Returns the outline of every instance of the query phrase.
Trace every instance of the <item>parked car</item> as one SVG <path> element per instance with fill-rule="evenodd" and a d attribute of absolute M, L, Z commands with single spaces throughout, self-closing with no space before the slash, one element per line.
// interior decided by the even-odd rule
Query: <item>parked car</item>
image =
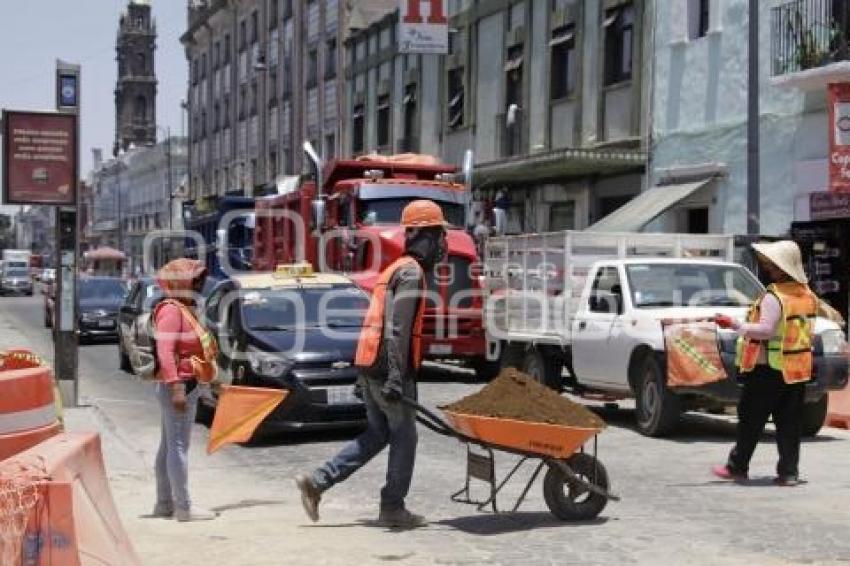
<path fill-rule="evenodd" d="M 365 423 L 365 405 L 354 393 L 358 373 L 353 363 L 363 317 L 369 301 L 368 296 L 346 277 L 328 274 L 313 274 L 308 265 L 300 271 L 239 275 L 219 283 L 209 294 L 204 307 L 205 322 L 218 339 L 221 352 L 219 363 L 224 375 L 229 375 L 233 384 L 286 389 L 290 394 L 264 422 L 261 431 L 266 434 L 279 431 L 312 430 L 358 426 Z M 201 397 L 201 405 L 215 402 Z"/>
<path fill-rule="evenodd" d="M 118 335 L 117 320 L 119 308 L 123 303 L 127 294 L 127 285 L 120 277 L 88 276 L 79 278 L 79 316 L 78 323 L 80 343 L 96 339 L 117 339 Z"/>
<path fill-rule="evenodd" d="M 162 299 L 162 292 L 154 279 L 150 277 L 142 277 L 131 283 L 128 293 L 118 312 L 118 348 L 120 369 L 129 373 L 133 371 L 130 361 L 128 350 L 128 344 L 136 341 L 140 332 L 144 332 L 142 315 L 149 314 L 154 307 Z"/>
<path fill-rule="evenodd" d="M 4 266 L 0 274 L 0 294 L 5 295 L 33 295 L 33 284 L 27 266 L 16 266 L 14 262 L 4 262 Z"/>

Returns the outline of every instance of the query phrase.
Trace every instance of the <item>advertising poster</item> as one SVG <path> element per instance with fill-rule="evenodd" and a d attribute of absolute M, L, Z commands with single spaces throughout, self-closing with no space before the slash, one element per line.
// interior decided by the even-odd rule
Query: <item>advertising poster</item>
<path fill-rule="evenodd" d="M 400 53 L 447 54 L 449 41 L 448 20 L 446 14 L 446 0 L 400 0 L 399 7 L 399 21 L 398 40 Z"/>
<path fill-rule="evenodd" d="M 828 104 L 830 129 L 829 152 L 829 187 L 831 192 L 850 192 L 850 83 L 833 83 L 828 86 Z"/>
<path fill-rule="evenodd" d="M 3 111 L 3 203 L 8 204 L 40 204 L 71 205 L 75 204 L 77 144 L 77 116 L 70 114 L 39 112 Z"/>

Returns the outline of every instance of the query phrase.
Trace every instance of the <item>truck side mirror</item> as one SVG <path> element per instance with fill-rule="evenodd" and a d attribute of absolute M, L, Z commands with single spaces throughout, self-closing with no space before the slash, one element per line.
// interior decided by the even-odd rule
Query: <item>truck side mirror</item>
<path fill-rule="evenodd" d="M 507 216 L 505 210 L 500 208 L 493 208 L 493 214 L 494 224 L 493 228 L 495 235 L 500 236 L 505 235 L 507 228 Z"/>
<path fill-rule="evenodd" d="M 314 226 L 317 231 L 321 231 L 325 224 L 326 202 L 320 199 L 312 200 L 311 207 L 312 205 L 313 222 Z"/>

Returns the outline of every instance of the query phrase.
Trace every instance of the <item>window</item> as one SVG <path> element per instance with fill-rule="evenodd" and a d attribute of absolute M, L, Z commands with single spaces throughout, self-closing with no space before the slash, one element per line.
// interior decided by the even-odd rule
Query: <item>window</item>
<path fill-rule="evenodd" d="M 258 94 L 258 90 L 257 83 L 253 82 L 251 86 L 250 111 L 250 115 L 252 116 L 256 115 L 257 111 Z"/>
<path fill-rule="evenodd" d="M 695 40 L 706 36 L 710 25 L 710 0 L 687 0 L 688 4 L 687 8 L 688 12 L 688 32 L 689 40 Z"/>
<path fill-rule="evenodd" d="M 337 44 L 336 39 L 332 39 L 327 42 L 325 65 L 325 77 L 327 80 L 336 76 L 337 58 Z"/>
<path fill-rule="evenodd" d="M 269 105 L 274 106 L 277 100 L 278 80 L 276 67 L 271 67 L 269 70 L 269 76 L 267 84 L 268 91 Z"/>
<path fill-rule="evenodd" d="M 201 80 L 205 79 L 207 76 L 207 53 L 203 53 L 201 60 Z M 141 56 L 142 60 L 142 65 L 144 65 L 144 56 Z"/>
<path fill-rule="evenodd" d="M 147 118 L 147 104 L 146 100 L 144 96 L 138 96 L 135 100 L 134 112 L 135 120 L 139 122 L 144 122 Z"/>
<path fill-rule="evenodd" d="M 308 59 L 306 72 L 307 82 L 307 86 L 314 86 L 317 84 L 318 70 L 318 54 L 316 49 L 311 49 L 308 54 Z"/>
<path fill-rule="evenodd" d="M 365 133 L 365 116 L 363 104 L 354 105 L 352 116 L 353 121 L 352 128 L 352 151 L 355 153 L 360 153 L 364 151 Z"/>
<path fill-rule="evenodd" d="M 258 40 L 258 28 L 259 26 L 258 13 L 256 10 L 251 13 L 251 28 L 250 32 L 251 36 L 251 43 L 256 43 Z"/>
<path fill-rule="evenodd" d="M 230 102 L 229 95 L 225 95 L 223 101 L 223 127 L 225 128 L 229 127 L 230 121 Z"/>
<path fill-rule="evenodd" d="M 597 273 L 588 303 L 589 311 L 597 313 L 618 314 L 622 312 L 623 303 L 622 288 L 618 271 L 616 267 L 602 267 Z"/>
<path fill-rule="evenodd" d="M 336 149 L 336 135 L 332 133 L 325 136 L 325 149 L 324 153 L 325 159 L 330 160 L 335 159 Z"/>
<path fill-rule="evenodd" d="M 245 50 L 247 46 L 247 24 L 245 20 L 240 22 L 239 42 L 239 46 L 240 52 Z"/>
<path fill-rule="evenodd" d="M 605 38 L 604 82 L 606 86 L 631 80 L 632 76 L 634 29 L 634 8 L 632 4 L 628 4 L 606 11 L 603 23 Z"/>
<path fill-rule="evenodd" d="M 221 109 L 219 101 L 214 104 L 213 130 L 213 132 L 217 132 L 220 127 L 220 111 Z"/>
<path fill-rule="evenodd" d="M 705 234 L 709 233 L 709 209 L 706 207 L 687 209 L 687 221 L 686 232 L 693 234 Z"/>
<path fill-rule="evenodd" d="M 464 69 L 461 67 L 449 71 L 448 80 L 448 124 L 451 129 L 461 128 L 464 124 Z"/>
<path fill-rule="evenodd" d="M 575 202 L 571 200 L 550 204 L 549 219 L 549 224 L 548 231 L 554 231 L 571 230 L 575 229 Z"/>
<path fill-rule="evenodd" d="M 404 147 L 400 148 L 403 151 L 418 151 L 418 147 L 414 147 L 413 139 L 416 132 L 416 113 L 417 109 L 416 88 L 416 84 L 410 84 L 405 87 L 405 92 L 403 101 L 403 117 L 404 123 L 403 125 Z"/>
<path fill-rule="evenodd" d="M 276 177 L 278 172 L 277 170 L 278 166 L 277 154 L 275 151 L 271 151 L 269 155 L 269 176 L 273 181 Z"/>
<path fill-rule="evenodd" d="M 197 84 L 199 77 L 199 63 L 198 59 L 195 59 L 192 63 L 192 84 L 195 85 Z"/>
<path fill-rule="evenodd" d="M 223 61 L 225 65 L 229 64 L 231 60 L 231 36 L 227 33 L 224 38 L 224 48 Z"/>
<path fill-rule="evenodd" d="M 137 63 L 137 73 L 139 76 L 143 76 L 147 74 L 146 65 L 146 58 L 143 53 L 139 53 L 136 57 Z M 203 65 L 202 68 L 202 73 L 201 77 L 203 78 Z M 203 58 L 205 62 L 205 55 Z"/>
<path fill-rule="evenodd" d="M 519 45 L 509 48 L 505 65 L 506 79 L 506 107 L 515 104 L 522 109 L 522 91 L 523 69 L 523 45 Z"/>
<path fill-rule="evenodd" d="M 279 4 L 278 0 L 269 0 L 269 9 L 268 13 L 269 23 L 269 28 L 274 30 L 277 26 L 279 14 Z"/>
<path fill-rule="evenodd" d="M 390 146 L 390 99 L 389 95 L 383 95 L 378 97 L 377 108 L 377 144 L 379 148 L 384 148 Z"/>
<path fill-rule="evenodd" d="M 576 90 L 578 65 L 576 60 L 575 39 L 575 26 L 569 25 L 553 31 L 551 40 L 549 44 L 551 48 L 550 95 L 552 100 L 560 100 L 573 94 Z"/>
<path fill-rule="evenodd" d="M 292 7 L 292 0 L 283 0 L 283 13 L 282 15 L 285 20 L 291 18 L 293 12 Z"/>

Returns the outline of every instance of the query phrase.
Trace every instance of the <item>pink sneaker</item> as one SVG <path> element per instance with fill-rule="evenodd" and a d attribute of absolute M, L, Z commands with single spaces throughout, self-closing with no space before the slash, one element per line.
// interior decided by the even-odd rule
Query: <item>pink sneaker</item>
<path fill-rule="evenodd" d="M 733 472 L 728 465 L 717 465 L 711 468 L 711 472 L 717 477 L 724 480 L 733 481 L 745 481 L 749 478 L 746 473 Z"/>

